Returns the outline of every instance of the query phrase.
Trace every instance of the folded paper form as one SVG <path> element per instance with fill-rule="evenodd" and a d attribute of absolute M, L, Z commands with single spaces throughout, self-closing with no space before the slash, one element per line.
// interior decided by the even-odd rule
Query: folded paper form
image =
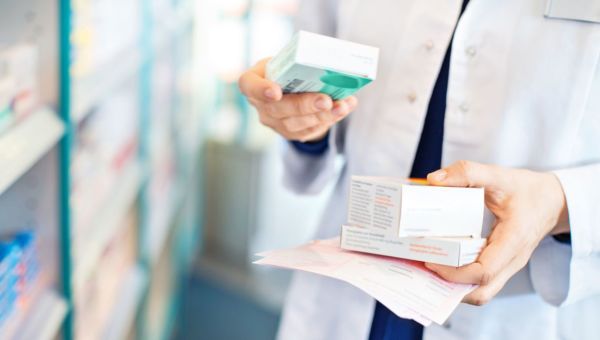
<path fill-rule="evenodd" d="M 462 298 L 474 289 L 473 285 L 458 284 L 445 281 L 424 267 L 422 263 L 400 259 L 360 253 L 342 250 L 339 246 L 339 238 L 322 241 L 316 241 L 296 248 L 272 251 L 259 254 L 264 257 L 254 263 L 304 271 L 326 276 L 347 282 L 360 289 L 379 301 L 400 317 L 412 319 L 426 326 L 433 322 L 443 324 L 460 302 Z"/>

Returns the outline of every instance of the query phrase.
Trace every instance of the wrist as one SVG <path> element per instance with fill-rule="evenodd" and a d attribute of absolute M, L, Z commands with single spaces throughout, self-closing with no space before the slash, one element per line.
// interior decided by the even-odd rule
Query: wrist
<path fill-rule="evenodd" d="M 329 130 L 326 130 L 326 131 L 316 136 L 312 136 L 308 139 L 304 141 L 301 142 L 303 143 L 318 143 L 323 141 L 329 134 Z"/>
<path fill-rule="evenodd" d="M 551 191 L 553 194 L 551 195 L 553 203 L 552 205 L 554 213 L 553 218 L 552 228 L 549 233 L 551 235 L 555 235 L 562 234 L 570 232 L 569 218 L 568 211 L 568 207 L 565 194 L 561 184 L 557 176 L 552 173 L 547 173 L 549 184 L 552 189 Z"/>
<path fill-rule="evenodd" d="M 301 141 L 303 142 L 297 141 L 290 141 L 291 145 L 298 151 L 306 155 L 319 156 L 323 155 L 327 150 L 329 146 L 328 136 L 328 132 L 327 132 L 317 140 L 315 139 L 311 141 L 307 142 Z"/>

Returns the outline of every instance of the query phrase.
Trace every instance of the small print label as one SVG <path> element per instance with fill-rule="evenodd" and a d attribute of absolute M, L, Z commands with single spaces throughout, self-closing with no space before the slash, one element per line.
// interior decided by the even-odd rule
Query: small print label
<path fill-rule="evenodd" d="M 284 87 L 283 92 L 286 93 L 292 93 L 299 87 L 304 83 L 304 80 L 298 79 L 294 79 Z"/>

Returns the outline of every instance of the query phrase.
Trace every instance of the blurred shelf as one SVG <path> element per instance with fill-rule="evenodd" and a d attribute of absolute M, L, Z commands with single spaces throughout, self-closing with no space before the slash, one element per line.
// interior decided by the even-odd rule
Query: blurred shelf
<path fill-rule="evenodd" d="M 182 182 L 177 180 L 177 183 L 173 185 L 168 199 L 166 200 L 169 204 L 167 212 L 153 223 L 150 224 L 148 243 L 149 260 L 152 267 L 156 263 L 166 244 L 166 241 L 175 222 L 175 218 L 182 205 L 185 198 L 186 189 Z"/>
<path fill-rule="evenodd" d="M 195 9 L 193 5 L 194 1 L 190 1 L 187 5 L 181 5 L 173 12 L 173 16 L 171 18 L 162 20 L 157 26 L 158 28 L 154 39 L 153 46 L 155 53 L 159 53 L 166 48 L 167 44 L 172 38 L 176 37 L 186 31 L 186 29 L 193 24 L 195 15 Z"/>
<path fill-rule="evenodd" d="M 60 119 L 50 110 L 45 108 L 34 112 L 22 121 L 18 123 L 7 131 L 0 135 L 0 195 L 5 191 L 25 173 L 53 147 L 54 147 L 64 133 L 64 126 Z"/>
<path fill-rule="evenodd" d="M 143 297 L 148 281 L 146 273 L 139 265 L 135 265 L 126 275 L 119 290 L 120 294 L 115 305 L 103 335 L 100 339 L 106 339 L 117 340 L 126 339 L 136 317 L 137 311 Z"/>
<path fill-rule="evenodd" d="M 109 62 L 86 76 L 80 78 L 74 77 L 73 82 L 72 98 L 73 104 L 72 115 L 72 119 L 75 123 L 79 123 L 89 114 L 93 107 L 105 98 L 120 85 L 124 84 L 128 80 L 134 77 L 141 68 L 141 64 L 142 58 L 138 48 L 132 43 Z"/>
<path fill-rule="evenodd" d="M 118 232 L 124 218 L 136 200 L 141 188 L 143 177 L 143 173 L 140 165 L 136 161 L 125 169 L 115 185 L 114 193 L 100 210 L 90 230 L 92 231 L 83 245 L 78 249 L 86 253 L 79 254 L 75 254 L 75 266 L 73 276 L 73 283 L 74 291 L 78 291 L 78 288 L 82 286 L 93 271 L 102 253 L 106 247 Z"/>
<path fill-rule="evenodd" d="M 16 340 L 28 340 L 32 339 L 41 340 L 50 340 L 56 338 L 62 323 L 67 313 L 68 308 L 66 300 L 53 290 L 47 290 L 40 295 L 39 299 L 35 304 L 31 306 L 29 313 L 22 322 L 15 337 Z"/>

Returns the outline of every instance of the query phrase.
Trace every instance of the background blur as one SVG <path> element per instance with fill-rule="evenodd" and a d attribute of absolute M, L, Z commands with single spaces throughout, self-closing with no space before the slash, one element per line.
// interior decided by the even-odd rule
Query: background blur
<path fill-rule="evenodd" d="M 281 49 L 293 32 L 293 16 L 298 4 L 293 0 L 0 0 L 0 339 L 273 339 L 291 273 L 251 266 L 254 252 L 299 244 L 311 238 L 328 191 L 317 197 L 297 197 L 281 186 L 282 168 L 279 154 L 285 143 L 258 123 L 256 115 L 240 94 L 236 84 L 239 74 L 252 63 Z"/>

